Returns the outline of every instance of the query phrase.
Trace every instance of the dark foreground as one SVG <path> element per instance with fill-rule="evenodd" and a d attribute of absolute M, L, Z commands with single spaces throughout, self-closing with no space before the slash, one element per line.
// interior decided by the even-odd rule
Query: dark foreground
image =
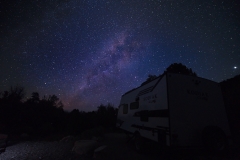
<path fill-rule="evenodd" d="M 236 149 L 232 150 L 229 155 L 224 155 L 208 154 L 203 152 L 187 151 L 170 152 L 162 151 L 161 152 L 156 148 L 148 148 L 147 152 L 142 154 L 138 153 L 134 150 L 134 145 L 132 141 L 127 143 L 125 135 L 121 133 L 107 133 L 103 139 L 99 141 L 99 145 L 106 145 L 107 147 L 102 151 L 101 155 L 97 157 L 93 157 L 93 155 L 91 152 L 86 155 L 76 155 L 72 150 L 74 143 L 74 139 L 66 142 L 55 141 L 51 142 L 43 141 L 33 141 L 11 142 L 10 143 L 5 152 L 0 154 L 0 160 L 62 160 L 85 160 L 92 159 L 125 160 L 143 160 L 147 159 L 152 160 L 162 159 L 165 160 L 169 159 L 194 160 L 236 160 L 240 159 L 240 152 Z"/>

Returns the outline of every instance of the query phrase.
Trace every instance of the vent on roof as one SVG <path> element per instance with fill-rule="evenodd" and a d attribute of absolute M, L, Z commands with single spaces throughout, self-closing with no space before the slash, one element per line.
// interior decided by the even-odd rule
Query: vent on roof
<path fill-rule="evenodd" d="M 139 92 L 137 96 L 138 98 L 140 96 L 148 93 L 151 92 L 154 87 L 155 86 L 151 86 L 151 87 L 145 89 Z"/>

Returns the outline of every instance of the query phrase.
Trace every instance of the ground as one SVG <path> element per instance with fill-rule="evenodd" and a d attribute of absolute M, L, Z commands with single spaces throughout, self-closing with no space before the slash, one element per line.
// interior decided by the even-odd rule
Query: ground
<path fill-rule="evenodd" d="M 121 133 L 107 133 L 99 142 L 99 146 L 104 145 L 108 146 L 102 151 L 102 153 L 93 157 L 93 154 L 89 153 L 89 154 L 83 156 L 79 156 L 73 153 L 72 150 L 74 144 L 74 140 L 70 140 L 66 142 L 54 141 L 48 142 L 50 141 L 28 141 L 14 142 L 10 142 L 8 147 L 7 147 L 6 151 L 0 154 L 0 160 L 45 160 L 56 160 L 54 159 L 63 160 L 77 160 L 102 159 L 113 160 L 111 159 L 120 160 L 143 160 L 147 159 L 152 160 L 163 159 L 180 159 L 184 160 L 188 159 L 209 160 L 216 160 L 214 159 L 226 160 L 228 159 L 237 160 L 239 155 L 235 154 L 227 157 L 225 156 L 209 155 L 199 154 L 195 154 L 195 152 L 181 152 L 183 151 L 177 152 L 167 153 L 164 151 L 160 152 L 157 148 L 148 148 L 146 152 L 141 154 L 134 150 L 134 145 L 133 141 L 127 142 L 125 134 Z"/>

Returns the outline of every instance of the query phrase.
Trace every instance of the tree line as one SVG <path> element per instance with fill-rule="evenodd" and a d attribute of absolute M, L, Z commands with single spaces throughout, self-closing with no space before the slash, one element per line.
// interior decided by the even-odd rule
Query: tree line
<path fill-rule="evenodd" d="M 115 127 L 116 118 L 117 114 L 117 109 L 110 104 L 98 106 L 96 111 L 88 112 L 80 111 L 77 109 L 75 109 L 70 112 L 65 111 L 62 103 L 56 95 L 51 95 L 40 98 L 39 93 L 37 92 L 33 92 L 30 98 L 24 101 L 25 95 L 24 87 L 16 86 L 11 88 L 7 91 L 5 91 L 0 94 L 0 133 L 4 133 L 12 135 L 18 135 L 24 133 L 35 136 L 45 136 L 53 134 L 61 133 L 65 135 L 75 135 L 79 134 L 84 130 L 96 127 L 101 126 L 105 128 L 111 128 Z"/>

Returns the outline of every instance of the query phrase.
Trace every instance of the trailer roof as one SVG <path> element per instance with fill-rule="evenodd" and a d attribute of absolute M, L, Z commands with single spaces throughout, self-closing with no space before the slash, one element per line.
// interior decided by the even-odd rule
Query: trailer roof
<path fill-rule="evenodd" d="M 139 86 L 140 87 L 134 88 L 128 91 L 121 96 L 123 96 L 141 87 L 146 85 L 147 84 L 148 84 L 153 81 L 159 78 L 158 82 L 157 82 L 155 86 L 154 84 L 154 87 L 152 89 L 156 88 L 155 87 L 162 78 L 166 73 L 165 72 L 161 75 L 157 76 L 158 77 L 144 84 Z"/>
<path fill-rule="evenodd" d="M 133 91 L 134 91 L 139 88 L 146 85 L 159 78 L 158 82 L 156 83 L 152 89 L 153 90 L 162 78 L 163 77 L 167 74 L 171 73 L 175 74 L 179 74 L 178 73 L 168 72 L 165 71 L 162 75 L 157 76 L 157 78 L 150 81 L 144 84 L 143 84 L 136 88 L 134 88 L 128 91 L 121 96 L 123 96 Z M 197 76 L 197 78 L 199 78 L 203 79 L 217 83 L 217 82 L 207 79 L 200 77 Z M 190 75 L 186 75 L 187 76 L 192 76 Z M 183 74 L 181 75 L 185 75 L 185 74 Z"/>

